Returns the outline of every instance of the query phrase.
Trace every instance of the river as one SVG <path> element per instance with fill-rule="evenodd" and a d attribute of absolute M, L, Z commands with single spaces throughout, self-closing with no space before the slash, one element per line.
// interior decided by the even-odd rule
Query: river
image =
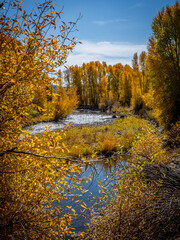
<path fill-rule="evenodd" d="M 42 133 L 46 128 L 47 127 L 51 127 L 52 130 L 61 129 L 63 129 L 66 125 L 67 124 L 72 124 L 73 126 L 86 125 L 95 125 L 108 123 L 109 124 L 113 122 L 113 118 L 112 117 L 113 115 L 101 113 L 100 111 L 84 110 L 75 110 L 74 112 L 69 115 L 65 118 L 56 122 L 52 121 L 50 122 L 46 122 L 38 123 L 29 127 L 24 128 L 29 131 L 31 134 L 35 134 Z"/>
<path fill-rule="evenodd" d="M 91 206 L 95 204 L 100 196 L 99 192 L 100 188 L 99 183 L 104 183 L 107 187 L 107 194 L 112 196 L 111 189 L 116 182 L 116 177 L 115 173 L 118 168 L 118 171 L 123 171 L 124 166 L 125 162 L 119 162 L 115 160 L 108 161 L 108 159 L 105 161 L 94 163 L 94 167 L 87 168 L 81 169 L 83 170 L 81 176 L 76 176 L 86 179 L 81 185 L 85 190 L 83 195 L 81 191 L 74 189 L 73 194 L 77 195 L 76 201 L 78 200 L 82 201 L 83 205 L 87 208 L 83 217 L 80 214 L 83 209 L 79 203 L 72 202 L 72 197 L 67 197 L 69 198 L 60 202 L 61 203 L 54 202 L 54 206 L 60 205 L 62 214 L 68 212 L 72 214 L 71 209 L 67 209 L 67 205 L 71 207 L 76 211 L 76 215 L 73 219 L 71 226 L 74 230 L 75 234 L 86 230 L 86 225 L 89 221 L 90 215 L 90 210 Z M 62 129 L 68 124 L 71 124 L 72 126 L 89 125 L 94 125 L 111 124 L 114 120 L 110 114 L 104 114 L 99 111 L 85 110 L 76 110 L 71 114 L 64 119 L 57 122 L 53 122 L 39 123 L 32 126 L 25 128 L 32 134 L 37 134 L 42 133 L 46 128 L 51 126 L 51 130 Z M 93 177 L 93 182 L 86 182 L 86 180 L 91 174 Z M 96 211 L 93 213 L 96 214 L 98 213 L 97 207 L 95 207 Z M 102 207 L 104 204 L 98 205 Z M 70 179 L 68 184 L 71 184 Z"/>
<path fill-rule="evenodd" d="M 77 215 L 72 219 L 71 227 L 75 229 L 71 230 L 76 234 L 77 234 L 86 230 L 86 226 L 90 219 L 90 213 L 93 206 L 93 216 L 98 214 L 100 208 L 104 206 L 109 202 L 113 195 L 113 188 L 116 184 L 117 178 L 120 177 L 116 175 L 116 171 L 123 172 L 125 164 L 125 161 L 119 162 L 115 160 L 107 161 L 109 160 L 96 163 L 93 168 L 91 167 L 87 169 L 83 169 L 83 174 L 79 177 L 84 178 L 84 182 L 80 185 L 86 192 L 82 194 L 81 190 L 74 189 L 73 195 L 74 194 L 78 196 L 73 202 L 70 197 L 66 200 L 61 201 L 59 205 L 61 206 L 64 213 L 67 213 L 68 211 L 66 207 L 67 205 L 71 207 L 75 210 Z M 90 175 L 93 176 L 93 180 L 88 182 L 85 181 Z M 100 193 L 99 190 L 101 189 L 100 185 L 103 184 L 104 194 Z M 105 193 L 108 197 L 103 200 L 99 199 L 104 197 Z M 78 200 L 82 201 L 77 203 L 74 202 Z M 69 210 L 69 213 L 72 214 L 72 210 Z M 81 211 L 85 210 L 82 216 Z M 81 206 L 83 205 L 87 208 L 85 209 Z M 55 207 L 59 204 L 55 203 Z M 71 184 L 70 180 L 68 184 Z M 97 202 L 99 204 L 96 206 Z"/>

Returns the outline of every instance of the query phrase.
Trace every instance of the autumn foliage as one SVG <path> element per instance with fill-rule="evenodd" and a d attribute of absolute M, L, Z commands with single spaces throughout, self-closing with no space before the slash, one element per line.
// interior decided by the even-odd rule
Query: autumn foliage
<path fill-rule="evenodd" d="M 174 169 L 167 166 L 168 158 L 165 149 L 162 149 L 162 140 L 154 129 L 147 127 L 144 133 L 139 134 L 134 142 L 131 152 L 132 156 L 127 159 L 126 166 L 123 170 L 115 172 L 117 173 L 116 181 L 113 186 L 113 192 L 115 192 L 115 196 L 107 207 L 101 209 L 101 214 L 92 218 L 89 230 L 86 239 L 147 239 L 176 239 L 179 235 L 179 223 L 180 209 L 178 205 L 179 199 L 179 190 L 180 176 L 179 172 Z"/>
<path fill-rule="evenodd" d="M 64 72 L 64 78 L 68 85 L 76 85 L 77 91 L 79 98 L 79 104 L 87 106 L 88 105 L 99 108 L 103 111 L 112 111 L 114 106 L 118 105 L 121 106 L 130 106 L 130 105 L 134 108 L 134 112 L 138 114 L 141 109 L 145 106 L 145 102 L 143 98 L 150 90 L 149 78 L 147 77 L 145 65 L 146 59 L 146 53 L 142 51 L 138 61 L 138 57 L 137 52 L 134 56 L 133 62 L 133 68 L 128 65 L 116 64 L 112 66 L 111 65 L 107 66 L 105 62 L 101 63 L 97 61 L 84 64 L 81 67 L 77 66 L 72 66 Z"/>
<path fill-rule="evenodd" d="M 180 32 L 179 21 L 180 23 L 179 15 L 180 17 L 178 0 L 173 7 L 167 6 L 166 10 L 164 9 L 155 17 L 152 23 L 152 36 L 149 40 L 148 47 L 148 52 L 135 53 L 132 60 L 132 67 L 126 65 L 124 66 L 120 63 L 108 66 L 105 62 L 100 63 L 99 61 L 87 63 L 85 63 L 81 66 L 72 66 L 65 71 L 64 78 L 68 85 L 76 85 L 78 96 L 79 94 L 80 105 L 90 105 L 96 107 L 98 107 L 104 111 L 111 111 L 117 104 L 120 106 L 132 106 L 135 114 L 143 115 L 145 110 L 152 110 L 156 119 L 164 128 L 169 129 L 171 123 L 178 121 L 179 117 L 179 111 L 180 107 L 179 102 L 180 90 L 179 78 L 180 74 L 179 47 Z"/>
<path fill-rule="evenodd" d="M 76 23 L 71 22 L 66 24 L 62 19 L 62 12 L 57 12 L 55 8 L 55 4 L 50 0 L 37 5 L 33 11 L 28 13 L 23 9 L 22 1 L 4 1 L 4 5 L 5 9 L 0 8 L 0 60 L 0 139 L 1 137 L 0 146 L 0 213 L 0 239 L 41 239 L 60 238 L 69 231 L 68 227 L 71 221 L 71 215 L 61 215 L 60 208 L 53 205 L 54 201 L 60 202 L 62 199 L 66 198 L 70 188 L 66 189 L 66 177 L 68 177 L 68 173 L 81 171 L 76 165 L 72 166 L 68 165 L 69 160 L 57 156 L 52 157 L 55 147 L 60 152 L 64 152 L 68 153 L 67 147 L 63 144 L 62 137 L 57 134 L 45 131 L 42 138 L 36 136 L 34 137 L 22 130 L 28 119 L 32 109 L 37 109 L 38 112 L 47 112 L 45 105 L 48 101 L 48 97 L 53 95 L 52 102 L 57 97 L 55 93 L 52 93 L 52 82 L 56 83 L 59 75 L 57 69 L 63 64 L 68 53 L 75 46 L 76 41 L 67 37 L 76 26 Z M 73 89 L 69 89 L 67 94 L 63 93 L 66 98 L 66 103 L 71 101 L 69 95 Z M 58 26 L 59 32 L 56 36 L 47 34 L 54 31 Z M 54 116 L 54 107 L 52 111 L 48 112 L 49 116 Z"/>
<path fill-rule="evenodd" d="M 81 139 L 83 148 L 79 150 L 73 143 L 79 144 L 80 140 L 76 129 L 72 129 L 69 134 L 65 130 L 60 133 L 46 129 L 42 135 L 31 135 L 22 128 L 36 116 L 41 116 L 40 120 L 49 119 L 57 121 L 66 116 L 79 105 L 89 105 L 102 110 L 111 112 L 120 107 L 125 106 L 132 107 L 134 113 L 142 115 L 148 110 L 152 110 L 158 122 L 166 129 L 170 129 L 169 138 L 174 148 L 179 148 L 180 86 L 180 64 L 179 60 L 180 38 L 180 6 L 177 0 L 174 6 L 163 9 L 154 19 L 152 25 L 153 34 L 149 41 L 147 53 L 134 54 L 131 66 L 119 63 L 112 66 L 100 61 L 85 63 L 81 66 L 72 66 L 66 69 L 63 74 L 58 69 L 65 63 L 67 55 L 78 44 L 71 34 L 76 28 L 76 22 L 65 23 L 62 18 L 63 12 L 57 12 L 55 4 L 52 0 L 37 4 L 35 9 L 28 13 L 23 9 L 22 0 L 3 1 L 5 9 L 0 6 L 0 140 L 0 239 L 63 239 L 67 234 L 71 234 L 70 226 L 72 219 L 77 213 L 71 206 L 66 206 L 70 212 L 62 214 L 60 202 L 71 198 L 75 200 L 76 196 L 70 191 L 78 186 L 80 191 L 83 180 L 80 176 L 83 164 L 89 165 L 88 160 L 78 158 L 79 155 L 93 154 L 93 149 L 87 144 L 92 145 L 94 138 L 97 143 L 94 147 L 100 153 L 119 151 L 119 156 L 126 151 L 131 157 L 123 170 L 123 175 L 117 171 L 118 180 L 113 187 L 116 196 L 98 218 L 93 218 L 89 232 L 89 239 L 157 239 L 173 239 L 179 230 L 179 184 L 179 173 L 166 166 L 168 158 L 159 135 L 155 130 L 133 117 L 116 125 L 118 130 L 116 135 L 106 127 L 97 133 L 84 128 Z M 72 147 L 71 152 L 74 157 L 67 157 L 69 153 L 68 145 Z M 56 85 L 57 92 L 53 90 L 52 84 Z M 53 34 L 58 27 L 58 34 Z"/>
<path fill-rule="evenodd" d="M 113 186 L 113 190 L 116 195 L 108 206 L 102 209 L 101 214 L 92 218 L 87 239 L 153 239 L 170 239 L 179 239 L 180 235 L 180 207 L 179 209 L 180 194 L 179 155 L 177 151 L 177 159 L 169 165 L 169 155 L 166 150 L 160 134 L 154 129 L 150 128 L 146 128 L 145 132 L 141 131 L 134 139 L 133 145 L 130 151 L 130 156 L 127 160 L 127 165 L 122 172 L 116 171 L 119 178 Z M 168 136 L 169 141 L 168 146 L 177 150 L 179 147 L 179 119 L 180 115 L 179 110 L 180 83 L 179 79 L 180 75 L 179 69 L 180 65 L 179 59 L 180 39 L 180 18 L 180 6 L 178 0 L 173 7 L 167 6 L 166 9 L 162 9 L 154 19 L 152 24 L 153 36 L 149 39 L 148 53 L 141 53 L 140 57 L 135 53 L 133 57 L 131 72 L 130 78 L 131 92 L 131 103 L 134 107 L 136 113 L 144 107 L 153 109 L 157 120 L 166 130 L 170 129 Z"/>
<path fill-rule="evenodd" d="M 149 73 L 152 81 L 152 85 L 154 92 L 153 96 L 155 101 L 156 116 L 161 124 L 166 128 L 169 128 L 171 123 L 173 123 L 179 120 L 180 112 L 180 54 L 179 50 L 180 46 L 180 5 L 178 0 L 173 7 L 167 6 L 167 9 L 162 9 L 159 13 L 154 19 L 152 25 L 153 34 L 149 41 L 148 50 L 149 54 L 148 57 L 148 61 Z"/>

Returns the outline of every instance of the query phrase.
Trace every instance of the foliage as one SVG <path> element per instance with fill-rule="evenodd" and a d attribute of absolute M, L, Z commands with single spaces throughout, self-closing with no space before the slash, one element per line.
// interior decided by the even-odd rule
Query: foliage
<path fill-rule="evenodd" d="M 150 125 L 145 120 L 136 118 L 132 116 L 133 117 L 129 117 L 122 119 L 116 119 L 115 122 L 109 125 L 95 126 L 87 126 L 71 128 L 67 131 L 65 136 L 63 136 L 63 142 L 67 147 L 69 151 L 69 156 L 81 157 L 91 155 L 96 152 L 97 156 L 102 154 L 106 155 L 115 152 L 124 151 L 128 151 L 133 145 L 134 139 L 136 139 L 137 134 L 141 132 L 146 132 L 146 127 Z M 58 131 L 61 136 L 62 132 Z"/>
<path fill-rule="evenodd" d="M 54 95 L 54 100 L 53 98 L 54 104 L 54 114 L 53 118 L 56 122 L 60 119 L 64 118 L 65 117 L 69 114 L 70 114 L 72 110 L 77 108 L 78 104 L 78 98 L 77 96 L 75 87 L 68 88 L 66 93 L 65 89 L 62 87 L 61 83 L 58 84 L 60 84 L 57 89 L 57 93 L 55 94 Z"/>
<path fill-rule="evenodd" d="M 173 7 L 167 6 L 166 9 L 162 9 L 154 19 L 152 25 L 153 34 L 149 41 L 148 50 L 148 58 L 150 75 L 152 79 L 153 83 L 154 97 L 155 100 L 154 107 L 156 110 L 156 115 L 159 121 L 165 128 L 169 128 L 171 123 L 178 121 L 180 113 L 179 111 L 180 107 L 180 63 L 179 59 L 180 39 L 180 6 L 178 0 Z"/>
<path fill-rule="evenodd" d="M 131 158 L 128 159 L 128 163 L 123 173 L 119 171 L 116 173 L 119 177 L 113 187 L 115 195 L 110 204 L 102 210 L 100 214 L 92 219 L 90 225 L 89 232 L 86 237 L 86 239 L 173 239 L 176 235 L 178 238 L 179 226 L 180 209 L 178 205 L 179 197 L 179 185 L 180 177 L 179 173 L 172 169 L 165 166 L 168 160 L 167 155 L 164 149 L 162 149 L 162 140 L 152 128 L 146 128 L 146 133 L 138 135 L 133 146 Z"/>
<path fill-rule="evenodd" d="M 126 65 L 124 66 L 120 63 L 108 66 L 105 62 L 101 63 L 99 61 L 87 63 L 81 66 L 71 66 L 65 73 L 65 79 L 67 84 L 76 86 L 80 102 L 80 105 L 90 105 L 94 107 L 98 107 L 104 111 L 112 111 L 114 105 L 130 106 L 133 107 L 135 114 L 143 115 L 147 109 L 155 111 L 155 116 L 160 124 L 164 127 L 168 129 L 170 124 L 179 120 L 179 101 L 180 92 L 179 67 L 180 63 L 179 58 L 179 40 L 180 36 L 179 25 L 179 5 L 178 0 L 173 7 L 167 6 L 166 10 L 163 9 L 154 19 L 152 23 L 152 28 L 153 32 L 152 36 L 149 40 L 148 49 L 148 53 L 142 51 L 139 56 L 135 53 L 132 60 L 132 67 Z"/>
<path fill-rule="evenodd" d="M 68 131 L 62 131 L 52 132 L 46 129 L 42 135 L 30 136 L 26 131 L 22 131 L 30 116 L 37 120 L 53 119 L 57 121 L 69 114 L 72 109 L 77 107 L 78 102 L 83 105 L 90 105 L 111 111 L 114 105 L 132 106 L 138 115 L 144 107 L 156 110 L 156 115 L 159 121 L 167 129 L 175 122 L 169 133 L 169 139 L 175 147 L 179 147 L 179 112 L 180 106 L 179 39 L 180 35 L 179 26 L 179 3 L 162 10 L 154 19 L 152 24 L 153 36 L 149 42 L 148 53 L 134 54 L 132 68 L 127 65 L 123 67 L 120 63 L 113 66 L 98 62 L 92 62 L 79 66 L 72 66 L 65 71 L 64 76 L 67 85 L 65 89 L 61 83 L 61 72 L 56 70 L 65 62 L 68 52 L 72 50 L 77 43 L 74 38 L 70 38 L 78 20 L 67 24 L 62 20 L 62 11 L 57 12 L 52 0 L 37 4 L 37 8 L 28 14 L 23 8 L 22 1 L 4 1 L 5 9 L 0 8 L 0 56 L 1 60 L 0 67 L 0 159 L 0 227 L 2 239 L 62 239 L 71 232 L 69 227 L 73 217 L 76 213 L 72 206 L 67 206 L 69 212 L 62 214 L 60 206 L 60 202 L 69 198 L 75 199 L 77 196 L 73 194 L 73 187 L 81 190 L 80 183 L 85 180 L 80 178 L 83 164 L 89 165 L 88 161 L 80 157 L 95 153 L 108 155 L 116 151 L 120 154 L 129 151 L 131 155 L 123 174 L 117 172 L 117 183 L 113 186 L 115 197 L 107 207 L 102 210 L 101 216 L 92 219 L 89 233 L 90 238 L 97 239 L 153 239 L 172 239 L 176 234 L 175 230 L 179 231 L 179 184 L 179 173 L 166 166 L 168 159 L 160 138 L 153 128 L 149 128 L 149 124 L 143 120 L 133 117 L 118 119 L 110 126 L 73 128 Z M 58 85 L 57 93 L 53 93 L 52 82 Z M 52 34 L 58 25 L 60 32 L 56 36 Z"/>
<path fill-rule="evenodd" d="M 170 129 L 168 133 L 168 137 L 169 145 L 173 148 L 175 149 L 180 147 L 180 122 L 176 122 L 175 124 L 172 124 Z"/>
<path fill-rule="evenodd" d="M 37 111 L 40 113 L 45 111 L 47 96 L 51 95 L 51 85 L 52 81 L 56 82 L 56 77 L 49 77 L 58 75 L 57 68 L 63 64 L 69 51 L 77 44 L 74 38 L 70 39 L 70 34 L 76 28 L 76 23 L 71 22 L 67 25 L 62 18 L 62 12 L 57 12 L 53 1 L 45 1 L 36 5 L 35 9 L 28 13 L 23 8 L 22 1 L 4 1 L 5 9 L 0 8 L 0 56 L 1 60 L 0 67 L 0 138 L 1 138 L 0 145 L 0 209 L 1 213 L 0 218 L 1 239 L 59 239 L 69 232 L 68 226 L 69 226 L 72 218 L 72 214 L 61 214 L 61 207 L 55 207 L 54 202 L 66 198 L 74 184 L 78 183 L 79 179 L 73 180 L 72 176 L 75 171 L 78 177 L 82 170 L 78 167 L 79 163 L 75 161 L 74 164 L 68 164 L 74 160 L 66 158 L 58 158 L 58 154 L 52 157 L 54 150 L 69 153 L 62 140 L 62 136 L 57 133 L 45 131 L 41 138 L 37 136 L 31 137 L 22 129 L 27 120 L 30 113 L 36 115 Z M 56 36 L 52 34 L 57 26 L 61 29 Z M 68 185 L 67 179 L 71 179 L 71 186 Z M 54 113 L 51 110 L 50 115 Z"/>
<path fill-rule="evenodd" d="M 147 78 L 146 63 L 146 53 L 142 52 L 140 55 L 140 59 L 138 63 L 138 56 L 136 52 L 136 68 L 132 68 L 128 65 L 116 64 L 112 66 L 111 65 L 107 66 L 105 62 L 101 63 L 97 61 L 84 64 L 81 67 L 77 66 L 72 66 L 64 72 L 64 76 L 66 83 L 67 81 L 68 86 L 75 85 L 77 89 L 77 93 L 80 101 L 80 105 L 90 105 L 95 107 L 99 107 L 102 111 L 112 111 L 113 107 L 118 104 L 125 106 L 130 106 L 131 103 L 134 108 L 137 114 L 143 102 L 143 95 L 149 91 L 149 78 Z"/>
<path fill-rule="evenodd" d="M 12 12 L 0 9 L 1 13 L 1 36 L 0 40 L 1 56 L 1 63 L 0 67 L 1 77 L 0 91 L 1 105 L 0 111 L 1 121 L 1 129 L 17 130 L 21 130 L 21 126 L 25 123 L 31 106 L 37 92 L 42 92 L 47 89 L 47 93 L 52 80 L 49 74 L 54 74 L 58 66 L 60 66 L 64 61 L 68 52 L 72 49 L 76 42 L 67 38 L 68 35 L 72 30 L 75 25 L 71 22 L 69 27 L 61 19 L 61 12 L 55 12 L 55 7 L 52 3 L 52 1 L 40 4 L 34 12 L 27 14 L 22 8 L 21 3 L 14 1 L 16 2 L 7 4 L 6 9 L 10 8 Z M 48 31 L 56 28 L 56 22 L 60 19 L 60 26 L 61 30 L 60 34 L 56 36 L 46 36 Z M 67 45 L 65 45 L 65 40 L 67 40 Z M 41 111 L 41 106 L 39 106 L 39 110 Z"/>
<path fill-rule="evenodd" d="M 150 128 L 146 128 L 132 139 L 131 157 L 128 162 L 123 174 L 117 172 L 119 179 L 114 186 L 115 196 L 107 207 L 103 209 L 99 215 L 91 220 L 89 232 L 86 239 L 175 239 L 179 237 L 180 226 L 179 225 L 180 218 L 179 197 L 179 190 L 180 176 L 178 170 L 165 166 L 169 161 L 166 150 L 162 148 L 163 142 L 154 129 Z M 180 47 L 179 42 L 180 35 L 179 2 L 177 1 L 174 6 L 163 9 L 154 19 L 152 24 L 153 36 L 149 39 L 148 56 L 143 51 L 139 57 L 135 52 L 132 63 L 132 69 L 127 73 L 123 70 L 122 81 L 127 81 L 129 75 L 131 94 L 130 100 L 135 112 L 139 114 L 144 107 L 154 110 L 159 123 L 166 129 L 171 128 L 168 134 L 169 142 L 175 147 L 179 147 L 179 115 L 180 103 L 179 98 L 180 94 L 179 51 Z M 125 100 L 125 88 L 123 85 L 122 92 Z M 130 132 L 127 139 L 131 136 Z"/>
<path fill-rule="evenodd" d="M 60 206 L 53 203 L 56 202 L 60 203 L 62 199 L 67 199 L 74 185 L 83 180 L 79 179 L 73 180 L 73 173 L 81 174 L 81 169 L 76 165 L 68 165 L 68 159 L 56 158 L 58 154 L 54 157 L 47 158 L 39 156 L 51 156 L 55 153 L 54 148 L 58 152 L 67 152 L 68 150 L 61 140 L 61 136 L 59 134 L 45 131 L 41 138 L 37 137 L 30 137 L 29 134 L 21 134 L 21 140 L 14 139 L 14 145 L 18 144 L 18 151 L 14 150 L 5 153 L 1 153 L 1 193 L 0 197 L 1 201 L 1 217 L 0 221 L 1 231 L 1 236 L 5 239 L 11 239 L 12 237 L 16 239 L 26 239 L 24 238 L 34 239 L 43 238 L 48 239 L 53 237 L 59 239 L 60 236 L 62 239 L 65 234 L 70 233 L 69 226 L 73 217 L 71 213 L 62 215 Z M 71 179 L 71 185 L 67 184 Z M 32 153 L 36 155 L 30 155 L 27 153 Z"/>
<path fill-rule="evenodd" d="M 122 79 L 123 86 L 122 89 L 121 97 L 121 101 L 123 105 L 126 105 L 130 106 L 130 104 L 132 96 L 132 87 L 131 83 L 132 75 L 132 69 L 129 67 L 131 66 L 125 65 L 123 70 Z"/>

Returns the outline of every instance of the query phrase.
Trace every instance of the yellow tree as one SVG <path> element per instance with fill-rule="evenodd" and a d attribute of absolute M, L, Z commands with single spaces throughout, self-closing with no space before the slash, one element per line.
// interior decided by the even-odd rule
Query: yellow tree
<path fill-rule="evenodd" d="M 123 65 L 120 63 L 117 64 L 112 66 L 108 66 L 107 71 L 108 75 L 109 87 L 109 91 L 110 89 L 113 93 L 115 100 L 119 101 L 122 91 L 122 81 Z"/>
<path fill-rule="evenodd" d="M 132 64 L 133 69 L 132 80 L 132 96 L 131 103 L 134 109 L 134 111 L 137 115 L 138 114 L 140 110 L 141 110 L 143 106 L 142 95 L 142 80 L 141 75 L 139 69 L 139 62 L 138 55 L 136 52 L 133 57 Z"/>
<path fill-rule="evenodd" d="M 121 97 L 121 101 L 123 105 L 127 105 L 130 106 L 131 99 L 132 95 L 131 85 L 132 77 L 132 69 L 129 65 L 125 65 L 123 69 L 122 80 L 122 84 L 123 84 L 122 88 Z"/>
<path fill-rule="evenodd" d="M 61 152 L 67 151 L 66 147 L 63 143 L 62 136 L 57 133 L 53 133 L 46 131 L 41 137 L 35 136 L 30 136 L 28 133 L 21 131 L 31 108 L 35 104 L 33 101 L 38 85 L 40 89 L 48 90 L 52 80 L 49 74 L 56 74 L 56 70 L 64 61 L 68 53 L 74 47 L 76 43 L 73 38 L 69 39 L 69 35 L 76 25 L 76 23 L 69 23 L 69 25 L 62 21 L 62 12 L 57 12 L 54 3 L 50 0 L 37 5 L 37 8 L 28 14 L 23 10 L 22 1 L 14 0 L 16 1 L 4 1 L 5 9 L 0 9 L 0 104 L 0 194 L 0 223 L 1 239 L 58 239 L 63 238 L 63 234 L 68 231 L 67 225 L 71 223 L 71 215 L 62 215 L 60 209 L 53 205 L 54 201 L 60 202 L 62 198 L 66 198 L 70 188 L 67 184 L 67 177 L 72 178 L 72 172 L 80 172 L 77 166 L 68 164 L 72 159 L 58 157 Z M 59 23 L 59 32 L 56 36 L 47 34 L 50 30 L 51 34 L 57 26 L 57 20 Z M 56 154 L 53 156 L 56 149 Z"/>
<path fill-rule="evenodd" d="M 98 101 L 97 88 L 96 90 L 97 85 L 98 73 L 97 65 L 96 62 L 91 62 L 86 65 L 87 73 L 87 79 L 89 94 L 89 104 L 93 106 L 97 107 Z"/>
<path fill-rule="evenodd" d="M 70 69 L 71 73 L 71 77 L 72 85 L 76 86 L 77 90 L 77 93 L 79 97 L 80 102 L 82 105 L 83 99 L 83 93 L 82 78 L 82 68 L 77 66 L 76 64 L 76 66 L 72 66 Z"/>
<path fill-rule="evenodd" d="M 152 36 L 149 41 L 148 50 L 148 59 L 150 68 L 150 72 L 153 84 L 154 95 L 155 103 L 156 115 L 159 121 L 164 127 L 169 128 L 171 123 L 179 120 L 180 114 L 180 49 L 180 5 L 178 1 L 177 1 L 174 6 L 167 6 L 166 9 L 162 9 L 154 19 L 152 23 L 152 28 L 153 32 Z"/>
<path fill-rule="evenodd" d="M 146 52 L 144 51 L 140 54 L 139 59 L 139 66 L 141 73 L 142 76 L 141 77 L 142 80 L 141 83 L 142 94 L 145 92 L 147 92 L 147 87 L 148 89 L 146 78 L 146 70 L 145 72 L 146 68 Z"/>
<path fill-rule="evenodd" d="M 109 93 L 108 88 L 108 79 L 104 76 L 98 86 L 98 90 L 99 100 L 100 104 L 99 102 L 99 108 L 103 110 L 104 111 L 106 111 L 108 106 L 108 102 L 109 96 L 108 91 Z"/>
<path fill-rule="evenodd" d="M 67 115 L 71 113 L 72 109 L 74 109 L 78 107 L 78 97 L 76 93 L 76 88 L 73 86 L 66 89 L 66 88 L 62 86 L 61 81 L 59 81 L 59 84 L 57 88 L 57 92 L 58 93 L 54 94 L 54 99 L 53 103 L 55 109 L 54 110 L 54 115 L 53 120 L 57 122 L 58 120 L 63 118 L 67 116 Z"/>

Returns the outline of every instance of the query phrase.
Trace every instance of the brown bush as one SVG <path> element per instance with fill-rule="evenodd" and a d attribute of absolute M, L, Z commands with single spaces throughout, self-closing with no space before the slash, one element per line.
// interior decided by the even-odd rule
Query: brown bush
<path fill-rule="evenodd" d="M 169 145 L 173 148 L 179 148 L 180 146 L 180 121 L 178 121 L 178 122 L 172 125 L 169 131 L 168 135 L 168 139 Z"/>

